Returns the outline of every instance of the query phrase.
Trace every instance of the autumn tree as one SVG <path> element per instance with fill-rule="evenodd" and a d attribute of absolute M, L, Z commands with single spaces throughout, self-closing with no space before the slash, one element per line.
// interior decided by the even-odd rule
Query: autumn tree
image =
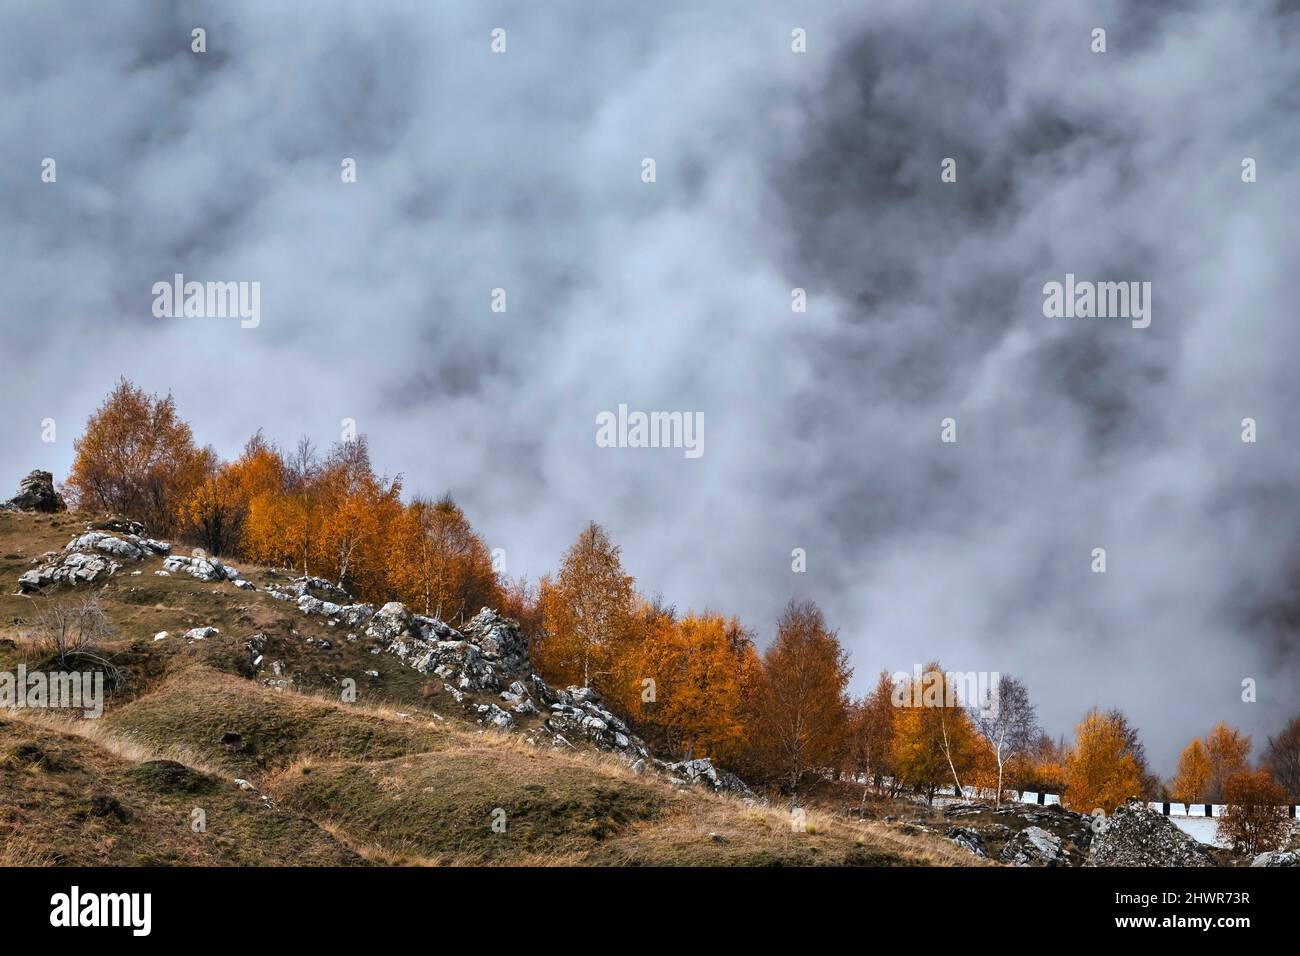
<path fill-rule="evenodd" d="M 1064 757 L 1066 748 L 1063 743 L 1059 743 L 1044 731 L 1039 731 L 1024 755 L 1012 758 L 1008 767 L 1008 778 L 1015 789 L 1049 793 L 1061 793 L 1064 788 Z"/>
<path fill-rule="evenodd" d="M 908 676 L 896 683 L 894 690 L 894 704 L 897 710 L 894 726 L 893 764 L 900 779 L 932 802 L 939 787 L 951 782 L 957 795 L 964 792 L 963 775 L 973 768 L 978 751 L 977 732 L 961 699 L 958 684 L 935 662 L 926 665 L 919 680 Z"/>
<path fill-rule="evenodd" d="M 1289 800 L 1293 802 L 1300 802 L 1300 715 L 1290 721 L 1279 735 L 1269 738 L 1263 761 L 1273 778 L 1285 791 Z"/>
<path fill-rule="evenodd" d="M 769 777 L 782 781 L 795 793 L 801 780 L 808 772 L 837 766 L 846 737 L 849 700 L 846 689 L 853 670 L 835 632 L 829 629 L 819 608 L 814 603 L 790 601 L 779 620 L 776 640 L 762 656 L 752 696 L 752 741 L 757 749 L 757 760 Z"/>
<path fill-rule="evenodd" d="M 153 534 L 170 535 L 176 528 L 181 504 L 215 468 L 215 454 L 196 447 L 190 427 L 179 418 L 173 397 L 150 396 L 123 378 L 88 422 L 84 434 L 74 442 L 75 457 L 66 487 L 77 508 L 116 512 L 143 522 Z"/>
<path fill-rule="evenodd" d="M 1218 821 L 1217 831 L 1220 839 L 1229 844 L 1235 852 L 1252 855 L 1277 848 L 1283 844 L 1290 829 L 1290 823 L 1286 791 L 1264 770 L 1251 770 L 1246 767 L 1241 767 L 1228 776 L 1223 785 L 1223 801 L 1226 806 Z"/>
<path fill-rule="evenodd" d="M 198 541 L 209 554 L 226 555 L 233 553 L 241 539 L 243 515 L 228 465 L 214 468 L 180 503 L 178 510 L 178 530 L 182 537 Z"/>
<path fill-rule="evenodd" d="M 259 494 L 268 491 L 279 492 L 283 484 L 283 472 L 278 454 L 267 444 L 260 431 L 247 441 L 240 459 L 211 467 L 206 476 L 182 501 L 178 510 L 178 531 L 182 537 L 199 542 L 210 554 L 225 555 L 240 553 L 244 543 L 245 528 L 252 500 Z"/>
<path fill-rule="evenodd" d="M 1209 802 L 1209 792 L 1213 771 L 1209 753 L 1206 747 L 1199 738 L 1194 738 L 1184 750 L 1180 756 L 1175 776 L 1170 785 L 1170 794 L 1173 800 L 1181 803 L 1196 804 Z"/>
<path fill-rule="evenodd" d="M 314 492 L 318 498 L 321 518 L 316 538 L 309 546 L 318 567 L 337 579 L 339 586 L 356 592 L 372 594 L 387 585 L 380 548 L 400 511 L 400 481 L 387 482 L 376 477 L 371 465 L 367 440 L 362 436 L 335 446 L 315 477 Z"/>
<path fill-rule="evenodd" d="M 1205 745 L 1211 769 L 1206 802 L 1223 804 L 1225 784 L 1230 778 L 1247 768 L 1251 742 L 1250 737 L 1220 721 L 1206 736 Z"/>
<path fill-rule="evenodd" d="M 988 696 L 972 714 L 977 728 L 989 744 L 996 769 L 996 806 L 1000 807 L 1006 766 L 1009 760 L 1027 751 L 1034 739 L 1037 728 L 1036 712 L 1023 682 L 1009 675 L 1000 675 L 997 688 L 990 688 Z"/>
<path fill-rule="evenodd" d="M 278 454 L 278 466 L 274 469 L 278 482 L 263 487 L 251 496 L 244 532 L 244 548 L 248 557 L 258 563 L 284 565 L 298 570 L 305 575 L 312 574 L 312 560 L 320 535 L 323 513 L 319 484 L 320 467 L 313 443 L 304 435 L 291 453 Z"/>
<path fill-rule="evenodd" d="M 727 765 L 734 760 L 745 740 L 744 683 L 751 678 L 757 661 L 752 639 L 738 620 L 707 613 L 698 615 L 689 614 L 680 619 L 667 615 L 658 615 L 639 647 L 639 672 L 653 682 L 653 698 L 638 707 L 639 725 L 654 729 L 668 750 L 690 758 L 707 757 Z"/>
<path fill-rule="evenodd" d="M 500 607 L 502 594 L 487 545 L 472 527 L 463 511 L 448 494 L 436 502 L 417 497 L 405 510 L 397 526 L 391 560 L 394 581 L 402 600 L 428 614 L 456 623 L 477 613 L 483 606 Z"/>
<path fill-rule="evenodd" d="M 1136 749 L 1130 726 L 1117 711 L 1102 713 L 1094 708 L 1076 728 L 1075 743 L 1065 750 L 1063 772 L 1064 791 L 1063 802 L 1069 809 L 1084 813 L 1100 808 L 1109 813 L 1131 796 L 1143 793 L 1142 756 Z"/>
<path fill-rule="evenodd" d="M 873 690 L 853 706 L 850 721 L 850 740 L 848 752 L 848 767 L 851 773 L 865 775 L 878 792 L 882 790 L 886 777 L 894 778 L 892 761 L 895 709 L 893 702 L 894 683 L 887 671 L 882 671 Z"/>
<path fill-rule="evenodd" d="M 633 634 L 633 615 L 636 603 L 632 577 L 625 572 L 620 562 L 620 551 L 600 525 L 590 522 L 566 554 L 555 580 L 543 579 L 540 589 L 544 636 L 538 649 L 544 676 L 553 682 L 607 688 L 620 652 L 627 647 Z"/>
<path fill-rule="evenodd" d="M 1115 725 L 1123 740 L 1125 752 L 1132 756 L 1139 774 L 1139 786 L 1135 794 L 1149 800 L 1163 799 L 1164 785 L 1160 778 L 1151 770 L 1147 759 L 1145 747 L 1138 730 L 1129 720 L 1122 710 L 1115 708 L 1107 712 L 1107 716 Z"/>

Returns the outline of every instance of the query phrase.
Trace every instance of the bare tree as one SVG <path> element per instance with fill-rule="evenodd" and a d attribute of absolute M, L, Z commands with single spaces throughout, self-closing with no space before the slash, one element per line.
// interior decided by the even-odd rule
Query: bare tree
<path fill-rule="evenodd" d="M 979 708 L 975 709 L 972 716 L 981 734 L 988 740 L 995 754 L 998 776 L 996 806 L 1000 807 L 1005 763 L 1015 754 L 1027 752 L 1034 741 L 1037 729 L 1036 714 L 1024 683 L 1011 675 L 1001 675 L 996 688 L 990 690 L 989 695 Z"/>
<path fill-rule="evenodd" d="M 294 450 L 283 459 L 290 486 L 300 490 L 310 485 L 319 470 L 319 461 L 316 448 L 310 437 L 304 434 L 300 437 Z"/>
<path fill-rule="evenodd" d="M 99 596 L 93 594 L 83 599 L 49 604 L 38 614 L 35 624 L 35 642 L 37 650 L 46 661 L 63 668 L 71 668 L 87 662 L 102 665 L 111 678 L 116 679 L 118 671 L 102 654 L 101 644 L 112 636 L 114 629 L 100 602 Z"/>
<path fill-rule="evenodd" d="M 1290 721 L 1280 734 L 1275 737 L 1270 737 L 1264 757 L 1264 762 L 1273 777 L 1286 793 L 1288 799 L 1292 801 L 1300 801 L 1300 715 Z"/>

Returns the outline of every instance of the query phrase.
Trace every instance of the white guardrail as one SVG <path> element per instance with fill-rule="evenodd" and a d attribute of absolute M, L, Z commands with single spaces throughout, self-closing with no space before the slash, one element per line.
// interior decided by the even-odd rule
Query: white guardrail
<path fill-rule="evenodd" d="M 1148 802 L 1147 806 L 1165 816 L 1197 818 L 1219 818 L 1225 809 L 1224 805 L 1199 803 L 1189 804 L 1174 802 Z M 1018 802 L 1041 805 L 1060 804 L 1060 795 L 1025 791 L 1019 794 Z M 1292 805 L 1287 808 L 1291 819 L 1297 818 L 1297 806 Z"/>

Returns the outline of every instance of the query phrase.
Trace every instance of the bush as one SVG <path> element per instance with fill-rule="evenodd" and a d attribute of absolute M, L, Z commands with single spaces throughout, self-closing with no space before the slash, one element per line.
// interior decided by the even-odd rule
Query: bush
<path fill-rule="evenodd" d="M 52 669 L 71 671 L 86 667 L 103 670 L 107 685 L 118 689 L 122 683 L 122 672 L 104 656 L 102 644 L 113 635 L 114 629 L 100 602 L 98 595 L 92 595 L 79 601 L 67 601 L 49 605 L 36 617 L 34 640 L 36 650 L 43 666 Z"/>
<path fill-rule="evenodd" d="M 1219 819 L 1218 830 L 1220 838 L 1229 844 L 1235 852 L 1252 855 L 1281 847 L 1290 827 L 1286 793 L 1265 770 L 1252 771 L 1243 769 L 1228 778 L 1224 786 L 1225 811 Z"/>

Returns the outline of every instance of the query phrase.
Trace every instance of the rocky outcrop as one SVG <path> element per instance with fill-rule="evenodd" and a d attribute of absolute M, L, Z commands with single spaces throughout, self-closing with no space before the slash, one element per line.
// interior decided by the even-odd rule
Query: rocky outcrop
<path fill-rule="evenodd" d="M 229 581 L 233 582 L 242 580 L 237 569 L 214 557 L 206 556 L 199 551 L 189 556 L 178 555 L 169 557 L 164 563 L 164 569 L 173 573 L 185 573 L 201 581 L 212 582 Z"/>
<path fill-rule="evenodd" d="M 634 735 L 623 721 L 603 706 L 603 700 L 594 689 L 587 687 L 569 687 L 563 690 L 552 690 L 535 673 L 532 678 L 539 695 L 549 711 L 542 726 L 554 736 L 586 739 L 602 750 L 618 752 L 625 755 L 632 761 L 648 759 L 651 755 L 648 747 Z"/>
<path fill-rule="evenodd" d="M 1006 841 L 999 856 L 1001 862 L 1016 866 L 1068 866 L 1069 862 L 1063 848 L 1062 841 L 1060 837 L 1038 826 L 1029 826 L 1016 834 Z"/>
<path fill-rule="evenodd" d="M 1258 854 L 1253 859 L 1250 865 L 1254 867 L 1295 867 L 1300 866 L 1300 850 L 1283 851 L 1282 849 Z"/>
<path fill-rule="evenodd" d="M 54 513 L 66 510 L 66 505 L 63 499 L 55 490 L 52 473 L 35 469 L 21 481 L 18 495 L 0 504 L 0 510 L 8 510 L 31 511 L 45 513 Z"/>
<path fill-rule="evenodd" d="M 332 604 L 337 605 L 350 601 L 350 596 L 342 588 L 324 579 L 308 576 L 294 578 L 289 585 L 269 585 L 265 590 L 271 597 L 288 602 L 295 602 L 304 597 L 310 597 L 324 604 Z M 321 613 L 315 609 L 308 613 Z"/>
<path fill-rule="evenodd" d="M 690 784 L 704 784 L 716 792 L 727 792 L 754 799 L 755 795 L 739 777 L 727 771 L 715 767 L 709 759 L 701 758 L 675 763 L 656 762 L 661 769 L 677 779 Z"/>
<path fill-rule="evenodd" d="M 589 687 L 552 688 L 532 668 L 527 642 L 513 621 L 486 607 L 459 630 L 436 618 L 410 613 L 403 603 L 391 602 L 376 610 L 365 604 L 345 604 L 316 597 L 304 579 L 295 583 L 298 607 L 305 613 L 327 617 L 331 623 L 364 630 L 364 635 L 413 669 L 427 676 L 471 718 L 483 726 L 521 731 L 530 744 L 571 747 L 581 740 L 601 750 L 621 755 L 639 771 L 649 762 L 681 783 L 705 785 L 716 791 L 754 796 L 738 777 L 714 766 L 708 759 L 672 763 L 656 760 L 645 743 L 633 733 L 625 721 L 608 709 L 597 690 Z M 290 591 L 280 588 L 279 593 L 289 600 Z"/>
<path fill-rule="evenodd" d="M 365 627 L 366 636 L 388 644 L 386 649 L 415 670 L 441 680 L 443 690 L 483 725 L 513 730 L 521 719 L 539 715 L 542 720 L 525 735 L 533 743 L 549 742 L 553 746 L 571 746 L 574 740 L 585 740 L 601 750 L 620 753 L 633 762 L 651 757 L 647 747 L 618 716 L 606 709 L 600 695 L 592 688 L 553 689 L 532 670 L 527 644 L 514 622 L 485 607 L 459 631 L 436 618 L 409 614 L 404 605 L 391 601 L 374 614 Z"/>
<path fill-rule="evenodd" d="M 22 593 L 34 593 L 56 584 L 76 585 L 95 582 L 112 575 L 122 568 L 125 563 L 137 563 L 152 555 L 167 555 L 170 551 L 169 544 L 144 537 L 134 532 L 113 533 L 101 530 L 90 530 L 74 539 L 60 552 L 49 552 L 38 559 L 38 566 L 23 573 L 17 580 Z"/>
<path fill-rule="evenodd" d="M 1062 838 L 1068 848 L 1072 846 L 1077 857 L 1088 850 L 1095 835 L 1093 830 L 1094 820 L 1091 816 L 1071 811 L 1057 804 L 1043 806 L 1014 804 L 1006 804 L 997 811 L 996 816 L 1022 821 L 1042 828 Z M 1076 862 L 1083 862 L 1081 858 Z"/>
<path fill-rule="evenodd" d="M 973 828 L 958 826 L 950 826 L 946 832 L 947 838 L 976 856 L 987 859 L 988 853 L 987 846 L 981 834 Z"/>
<path fill-rule="evenodd" d="M 1209 850 L 1179 828 L 1171 821 L 1136 798 L 1131 798 L 1116 810 L 1093 839 L 1086 866 L 1193 867 L 1214 866 L 1214 860 Z"/>
<path fill-rule="evenodd" d="M 941 812 L 947 828 L 940 831 L 950 840 L 975 855 L 1014 866 L 1047 866 L 1066 867 L 1079 866 L 1086 862 L 1092 838 L 1092 818 L 1066 809 L 1058 804 L 1039 806 L 1007 802 L 996 808 L 985 802 L 948 803 Z"/>

